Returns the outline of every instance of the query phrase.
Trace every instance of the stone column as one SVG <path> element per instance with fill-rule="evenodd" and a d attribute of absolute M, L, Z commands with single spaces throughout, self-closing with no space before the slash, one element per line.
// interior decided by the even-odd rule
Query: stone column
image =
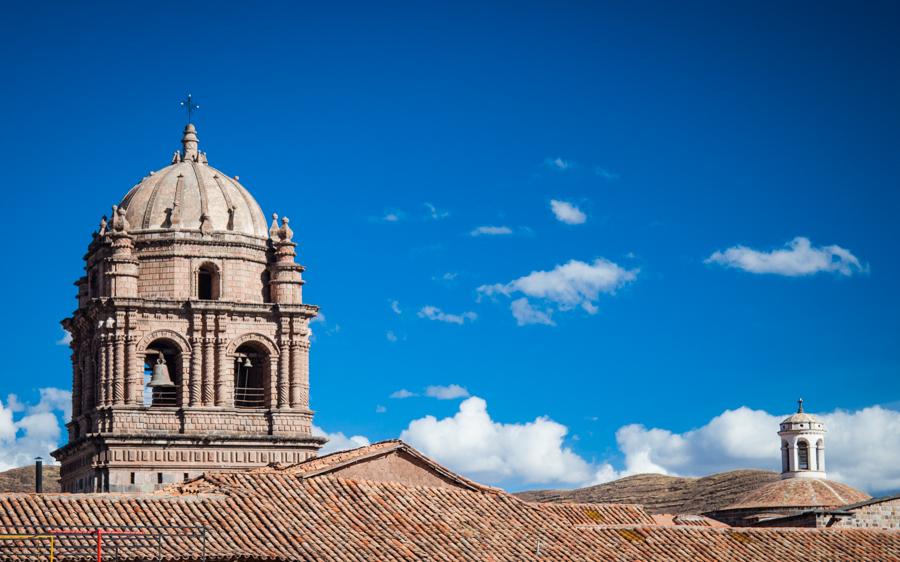
<path fill-rule="evenodd" d="M 137 337 L 133 335 L 128 335 L 125 342 L 126 362 L 126 403 L 132 405 L 142 405 L 143 401 L 143 386 L 144 380 L 143 367 L 138 361 L 138 354 L 136 349 Z"/>
<path fill-rule="evenodd" d="M 201 403 L 205 406 L 213 405 L 214 401 L 214 375 L 213 338 L 207 337 L 203 337 L 203 373 L 202 394 Z"/>
<path fill-rule="evenodd" d="M 203 353 L 202 352 L 202 338 L 198 337 L 191 338 L 192 347 L 192 351 L 190 359 L 189 402 L 189 406 L 198 406 L 201 402 L 201 369 Z"/>
<path fill-rule="evenodd" d="M 97 370 L 92 356 L 90 346 L 86 345 L 81 348 L 85 359 L 81 370 L 82 380 L 82 412 L 88 412 L 95 406 L 95 399 Z"/>
<path fill-rule="evenodd" d="M 115 362 L 115 345 L 114 336 L 110 334 L 106 336 L 105 351 L 105 377 L 104 392 L 105 394 L 104 405 L 111 405 L 113 402 L 113 393 Z"/>
<path fill-rule="evenodd" d="M 72 419 L 74 420 L 80 415 L 82 407 L 82 377 L 81 366 L 79 363 L 77 354 L 73 352 L 71 355 L 72 369 Z"/>
<path fill-rule="evenodd" d="M 107 358 L 106 334 L 99 337 L 98 354 L 98 359 L 96 367 L 97 375 L 97 395 L 96 406 L 102 406 L 106 404 L 107 372 L 108 363 Z"/>
<path fill-rule="evenodd" d="M 220 337 L 215 341 L 216 363 L 215 404 L 217 406 L 229 407 L 233 405 L 233 377 L 228 366 L 228 360 L 226 354 L 227 340 Z"/>
<path fill-rule="evenodd" d="M 114 336 L 114 362 L 115 366 L 114 370 L 113 389 L 113 400 L 116 405 L 120 405 L 125 404 L 125 382 L 127 370 L 125 361 L 125 336 L 120 334 Z"/>
<path fill-rule="evenodd" d="M 293 340 L 289 342 L 291 371 L 290 374 L 290 405 L 293 409 L 301 407 L 299 397 L 299 388 L 301 376 L 300 371 L 302 367 L 300 356 L 301 350 L 299 346 L 299 342 Z"/>
<path fill-rule="evenodd" d="M 282 341 L 278 365 L 278 378 L 277 385 L 278 389 L 277 400 L 277 408 L 284 408 L 290 406 L 290 398 L 288 393 L 290 374 L 290 350 L 292 346 L 292 342 L 288 341 Z"/>

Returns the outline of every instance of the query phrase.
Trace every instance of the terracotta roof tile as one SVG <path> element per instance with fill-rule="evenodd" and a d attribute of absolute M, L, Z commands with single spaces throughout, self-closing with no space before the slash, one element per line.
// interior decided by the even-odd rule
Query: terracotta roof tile
<path fill-rule="evenodd" d="M 796 507 L 835 507 L 867 500 L 870 496 L 845 484 L 839 482 L 816 479 L 798 478 L 790 478 L 773 482 L 750 492 L 735 503 L 724 508 L 725 510 L 755 508 Z"/>
<path fill-rule="evenodd" d="M 217 474 L 215 492 L 184 489 L 177 495 L 126 495 L 0 494 L 0 522 L 8 530 L 27 525 L 48 526 L 82 524 L 205 525 L 208 529 L 206 552 L 210 562 L 243 559 L 283 561 L 446 560 L 532 560 L 540 553 L 541 560 L 566 561 L 601 560 L 632 562 L 637 560 L 706 562 L 719 561 L 750 562 L 806 560 L 899 562 L 900 558 L 900 533 L 858 529 L 732 529 L 644 524 L 606 526 L 578 524 L 590 509 L 634 518 L 644 518 L 635 506 L 550 508 L 532 505 L 506 493 L 445 487 L 405 486 L 395 483 L 359 481 L 326 476 L 307 479 L 283 470 L 266 472 Z M 167 538 L 163 545 L 164 560 L 190 560 L 199 558 L 203 545 L 197 538 L 185 535 Z M 156 552 L 128 548 L 119 553 L 122 560 L 152 559 Z M 0 559 L 13 562 L 38 558 L 15 558 L 6 544 Z M 77 560 L 62 549 L 59 562 Z"/>

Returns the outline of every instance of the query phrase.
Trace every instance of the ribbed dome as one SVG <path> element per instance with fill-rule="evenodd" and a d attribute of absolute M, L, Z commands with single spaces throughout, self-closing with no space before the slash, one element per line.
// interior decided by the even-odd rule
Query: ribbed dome
<path fill-rule="evenodd" d="M 208 165 L 205 154 L 197 150 L 197 139 L 195 127 L 189 124 L 185 128 L 182 142 L 184 150 L 175 154 L 172 164 L 147 176 L 124 197 L 118 206 L 125 208 L 130 232 L 165 230 L 199 231 L 207 234 L 215 231 L 239 233 L 262 238 L 268 238 L 268 230 L 263 212 L 253 197 L 237 180 Z"/>
<path fill-rule="evenodd" d="M 870 499 L 868 495 L 861 491 L 839 482 L 808 478 L 791 478 L 777 481 L 766 485 L 750 492 L 734 504 L 728 506 L 724 509 L 772 508 L 781 507 L 837 507 Z"/>

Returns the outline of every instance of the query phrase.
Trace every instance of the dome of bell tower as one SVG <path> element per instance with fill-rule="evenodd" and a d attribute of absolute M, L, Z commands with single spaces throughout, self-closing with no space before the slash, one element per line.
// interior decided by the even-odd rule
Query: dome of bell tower
<path fill-rule="evenodd" d="M 215 232 L 234 233 L 265 239 L 269 236 L 264 214 L 255 199 L 239 182 L 237 176 L 230 176 L 208 165 L 205 153 L 200 151 L 196 127 L 188 123 L 183 132 L 181 151 L 175 152 L 170 165 L 149 174 L 128 192 L 119 204 L 125 211 L 131 233 L 137 234 L 164 231 L 191 231 L 207 234 Z"/>

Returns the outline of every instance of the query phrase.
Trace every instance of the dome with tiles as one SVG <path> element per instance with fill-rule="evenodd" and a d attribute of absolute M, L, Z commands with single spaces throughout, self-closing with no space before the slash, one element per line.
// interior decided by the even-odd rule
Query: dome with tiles
<path fill-rule="evenodd" d="M 171 231 L 196 232 L 204 234 L 221 233 L 234 233 L 260 238 L 268 238 L 268 230 L 264 214 L 252 195 L 239 183 L 237 176 L 229 176 L 208 165 L 205 153 L 198 150 L 198 138 L 195 126 L 189 123 L 184 130 L 182 141 L 183 148 L 174 154 L 170 165 L 145 177 L 126 194 L 118 206 L 125 208 L 129 231 L 136 234 Z"/>

